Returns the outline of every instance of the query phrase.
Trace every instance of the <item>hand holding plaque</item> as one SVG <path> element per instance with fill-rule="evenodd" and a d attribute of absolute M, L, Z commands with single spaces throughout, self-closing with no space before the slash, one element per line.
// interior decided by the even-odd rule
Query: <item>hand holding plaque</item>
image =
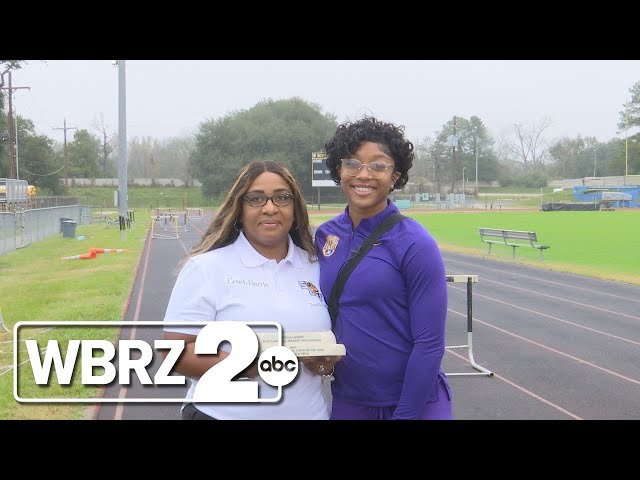
<path fill-rule="evenodd" d="M 345 345 L 336 343 L 336 338 L 332 331 L 322 331 L 320 332 L 292 332 L 283 334 L 283 346 L 287 347 L 298 357 L 319 357 L 342 356 L 346 355 Z M 279 337 L 277 333 L 257 333 L 260 353 L 270 347 L 279 345 Z"/>

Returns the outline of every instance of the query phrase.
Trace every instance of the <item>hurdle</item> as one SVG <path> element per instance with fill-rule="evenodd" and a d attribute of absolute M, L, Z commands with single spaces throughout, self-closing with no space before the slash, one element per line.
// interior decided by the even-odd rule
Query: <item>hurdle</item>
<path fill-rule="evenodd" d="M 466 283 L 467 299 L 467 344 L 459 345 L 446 346 L 445 349 L 457 349 L 466 348 L 469 361 L 471 365 L 478 372 L 462 372 L 446 373 L 447 377 L 454 376 L 475 376 L 480 375 L 493 377 L 494 373 L 487 369 L 476 363 L 473 353 L 472 327 L 473 313 L 473 300 L 472 296 L 473 292 L 473 283 L 478 283 L 478 275 L 471 275 L 461 274 L 459 275 L 446 275 L 446 281 L 449 283 Z"/>
<path fill-rule="evenodd" d="M 151 239 L 162 239 L 179 240 L 178 218 L 176 214 L 161 214 L 157 213 L 156 215 L 151 215 L 150 220 L 150 225 Z M 156 233 L 156 224 L 162 223 L 163 221 L 164 225 L 163 231 L 170 233 Z M 167 228 L 167 223 L 171 224 L 172 221 L 176 228 Z"/>
<path fill-rule="evenodd" d="M 202 208 L 186 208 L 186 211 L 187 219 L 199 219 L 200 221 L 204 221 L 204 213 Z"/>
<path fill-rule="evenodd" d="M 187 221 L 186 212 L 177 212 L 169 215 L 169 220 L 168 224 L 165 224 L 164 230 L 167 232 L 188 232 L 189 229 L 186 223 Z M 183 224 L 180 224 L 180 219 L 182 219 Z"/>

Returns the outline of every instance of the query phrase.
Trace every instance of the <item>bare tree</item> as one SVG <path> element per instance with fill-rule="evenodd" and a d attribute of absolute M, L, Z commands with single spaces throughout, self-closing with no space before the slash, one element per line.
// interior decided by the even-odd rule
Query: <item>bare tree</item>
<path fill-rule="evenodd" d="M 414 149 L 415 157 L 411 172 L 412 175 L 418 177 L 428 177 L 431 171 L 430 164 L 428 161 L 429 151 L 432 147 L 433 141 L 428 135 L 422 141 L 418 140 L 414 144 Z"/>
<path fill-rule="evenodd" d="M 511 141 L 503 135 L 501 135 L 498 140 L 496 144 L 495 151 L 497 161 L 501 163 L 505 163 L 509 162 L 514 161 L 514 152 L 517 153 L 517 149 L 512 141 Z"/>
<path fill-rule="evenodd" d="M 92 121 L 90 125 L 92 129 L 100 134 L 103 140 L 102 143 L 102 166 L 103 174 L 107 175 L 107 159 L 109 155 L 117 146 L 117 139 L 115 133 L 108 133 L 108 127 L 105 122 L 104 115 L 100 112 L 100 116 Z"/>
<path fill-rule="evenodd" d="M 149 136 L 135 137 L 129 142 L 128 169 L 129 175 L 133 178 L 147 178 L 154 177 L 158 174 L 156 163 L 160 163 L 157 155 L 157 151 L 156 147 L 159 141 Z"/>
<path fill-rule="evenodd" d="M 543 119 L 538 125 L 534 124 L 529 130 L 522 124 L 514 123 L 514 131 L 516 138 L 516 144 L 510 147 L 513 154 L 523 163 L 526 168 L 537 168 L 543 166 L 548 158 L 549 147 L 546 142 L 542 137 L 543 132 L 551 125 L 550 119 Z"/>

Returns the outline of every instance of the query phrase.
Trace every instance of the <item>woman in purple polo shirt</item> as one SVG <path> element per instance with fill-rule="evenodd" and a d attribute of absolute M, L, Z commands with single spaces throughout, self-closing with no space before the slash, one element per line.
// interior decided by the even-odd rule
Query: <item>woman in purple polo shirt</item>
<path fill-rule="evenodd" d="M 441 364 L 445 349 L 445 326 L 447 310 L 447 288 L 444 264 L 437 242 L 422 225 L 413 219 L 405 218 L 383 234 L 348 278 L 338 304 L 338 315 L 334 326 L 337 342 L 346 345 L 346 354 L 334 369 L 332 419 L 452 419 L 452 393 Z M 332 178 L 343 189 L 349 201 L 345 211 L 319 227 L 314 236 L 321 269 L 320 286 L 327 299 L 341 268 L 367 237 L 386 217 L 399 210 L 388 198 L 390 192 L 405 185 L 414 157 L 413 144 L 404 138 L 404 127 L 366 117 L 360 120 L 339 125 L 332 139 L 325 144 L 326 162 Z"/>

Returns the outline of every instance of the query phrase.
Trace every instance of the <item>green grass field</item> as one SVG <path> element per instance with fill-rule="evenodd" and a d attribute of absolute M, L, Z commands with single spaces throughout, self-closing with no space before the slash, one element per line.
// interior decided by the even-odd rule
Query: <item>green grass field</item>
<path fill-rule="evenodd" d="M 515 261 L 549 269 L 593 276 L 606 279 L 640 285 L 640 211 L 619 209 L 613 211 L 532 211 L 508 210 L 487 212 L 483 211 L 472 212 L 438 211 L 427 213 L 412 213 L 409 209 L 402 212 L 421 222 L 433 235 L 443 250 L 482 256 L 487 254 L 489 246 L 480 240 L 478 228 L 482 227 L 533 231 L 537 233 L 539 243 L 551 246 L 544 253 L 544 260 L 539 260 L 538 250 L 524 247 L 517 248 Z M 492 248 L 491 258 L 512 262 L 512 248 L 495 244 Z M 312 215 L 313 222 L 318 224 L 332 217 L 325 215 Z"/>
<path fill-rule="evenodd" d="M 153 186 L 148 187 L 128 187 L 128 208 L 184 208 L 188 207 L 197 208 L 204 208 L 219 204 L 219 199 L 203 197 L 201 187 L 164 187 Z M 94 207 L 113 208 L 113 193 L 116 187 L 75 187 L 69 189 L 69 195 L 81 197 L 81 204 L 89 205 Z"/>
<path fill-rule="evenodd" d="M 149 222 L 149 212 L 137 211 L 135 227 L 126 233 L 126 239 L 121 239 L 118 228 L 106 228 L 104 224 L 81 225 L 76 228 L 76 236 L 85 236 L 86 240 L 63 238 L 59 235 L 33 243 L 27 247 L 0 256 L 0 306 L 5 324 L 11 331 L 14 323 L 26 321 L 71 321 L 121 320 L 134 278 L 137 264 L 143 248 Z M 51 404 L 18 404 L 13 397 L 13 371 L 7 367 L 13 364 L 13 334 L 0 330 L 0 419 L 77 419 L 84 415 L 87 406 Z M 70 332 L 60 333 L 59 328 L 49 332 L 44 328 L 34 330 L 28 327 L 23 334 L 44 342 L 54 338 L 64 341 Z M 126 249 L 130 252 L 100 254 L 90 260 L 62 260 L 62 257 L 86 254 L 90 247 L 101 248 Z M 52 393 L 63 396 L 86 397 L 95 395 L 96 390 L 76 385 Z M 32 380 L 21 374 L 21 397 L 42 397 Z M 113 339 L 118 332 L 116 328 L 91 329 L 91 336 Z M 21 351 L 19 361 L 23 360 L 27 352 Z"/>

